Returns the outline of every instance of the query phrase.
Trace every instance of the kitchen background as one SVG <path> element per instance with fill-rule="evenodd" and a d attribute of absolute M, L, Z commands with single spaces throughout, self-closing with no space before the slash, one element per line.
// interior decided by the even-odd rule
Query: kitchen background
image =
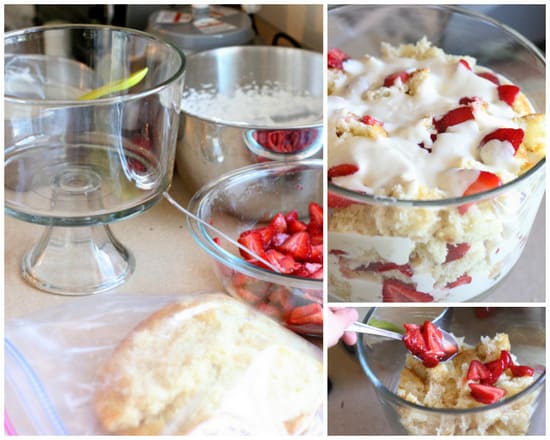
<path fill-rule="evenodd" d="M 298 46 L 317 51 L 322 51 L 323 13 L 323 5 L 293 5 L 216 5 L 215 8 L 219 7 L 232 9 L 238 15 L 248 15 L 250 21 L 246 20 L 240 21 L 238 25 L 243 32 L 247 26 L 255 32 L 251 43 L 258 44 L 270 44 L 288 46 Z M 84 23 L 88 22 L 110 24 L 130 27 L 145 30 L 148 26 L 148 22 L 154 13 L 163 10 L 181 11 L 190 9 L 189 5 L 165 5 L 161 4 L 137 5 L 25 5 L 5 5 L 5 31 L 36 25 L 64 22 L 77 22 Z"/>

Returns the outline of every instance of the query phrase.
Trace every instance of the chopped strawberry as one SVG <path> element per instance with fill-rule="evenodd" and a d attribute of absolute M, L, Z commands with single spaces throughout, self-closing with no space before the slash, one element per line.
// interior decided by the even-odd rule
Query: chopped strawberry
<path fill-rule="evenodd" d="M 245 231 L 238 237 L 238 242 L 244 246 L 249 249 L 257 255 L 263 258 L 265 254 L 264 250 L 265 248 L 261 233 L 256 230 L 248 230 L 250 231 Z M 241 249 L 239 249 L 241 255 L 246 259 L 250 261 L 256 261 L 255 257 Z"/>
<path fill-rule="evenodd" d="M 323 324 L 323 317 L 322 308 L 320 304 L 314 303 L 310 303 L 305 305 L 294 308 L 289 314 L 286 320 L 287 324 L 293 325 L 314 324 Z"/>
<path fill-rule="evenodd" d="M 522 365 L 511 365 L 510 368 L 511 372 L 514 377 L 533 376 L 534 374 L 534 369 L 528 366 Z"/>
<path fill-rule="evenodd" d="M 449 111 L 440 118 L 436 120 L 434 118 L 434 125 L 438 133 L 441 133 L 446 131 L 448 127 L 460 124 L 469 120 L 474 120 L 474 115 L 473 110 L 471 106 L 462 106 Z"/>
<path fill-rule="evenodd" d="M 327 204 L 329 208 L 345 208 L 350 206 L 354 204 L 355 202 L 349 199 L 340 196 L 332 192 L 328 191 L 327 198 Z"/>
<path fill-rule="evenodd" d="M 385 279 L 383 285 L 383 302 L 430 302 L 434 300 L 433 296 L 427 293 L 417 291 L 414 286 L 394 279 Z"/>
<path fill-rule="evenodd" d="M 476 180 L 466 189 L 463 195 L 466 196 L 479 193 L 493 189 L 502 185 L 501 179 L 496 175 L 490 172 L 480 171 L 478 176 Z"/>
<path fill-rule="evenodd" d="M 374 126 L 381 126 L 385 125 L 380 121 L 369 115 L 364 115 L 361 119 L 360 117 L 360 121 L 367 125 Z"/>
<path fill-rule="evenodd" d="M 499 359 L 502 363 L 503 368 L 506 369 L 513 365 L 513 361 L 509 352 L 505 350 L 501 350 L 500 356 Z"/>
<path fill-rule="evenodd" d="M 385 86 L 383 87 L 392 87 L 399 78 L 404 85 L 409 79 L 411 75 L 405 71 L 400 71 L 389 75 L 385 77 L 383 85 Z"/>
<path fill-rule="evenodd" d="M 287 224 L 286 219 L 283 213 L 279 212 L 272 218 L 269 224 L 269 225 L 275 232 L 279 232 L 284 233 L 287 231 Z"/>
<path fill-rule="evenodd" d="M 495 360 L 490 362 L 487 362 L 484 364 L 490 373 L 489 377 L 486 379 L 484 379 L 482 383 L 485 384 L 493 385 L 498 379 L 505 370 L 504 362 L 500 359 Z"/>
<path fill-rule="evenodd" d="M 323 279 L 323 268 L 321 267 L 320 269 L 315 272 L 311 273 L 310 278 L 315 279 Z"/>
<path fill-rule="evenodd" d="M 366 269 L 368 271 L 372 271 L 382 273 L 393 270 L 397 270 L 403 274 L 408 277 L 413 277 L 413 272 L 411 267 L 409 264 L 399 265 L 395 263 L 387 262 L 375 262 L 369 264 Z"/>
<path fill-rule="evenodd" d="M 454 281 L 452 282 L 447 283 L 446 288 L 450 289 L 455 288 L 461 285 L 470 284 L 472 280 L 471 276 L 467 274 L 463 274 Z"/>
<path fill-rule="evenodd" d="M 309 235 L 307 232 L 300 231 L 293 234 L 279 247 L 279 251 L 280 251 L 288 255 L 290 255 L 299 261 L 304 261 L 308 259 L 311 253 L 311 243 Z"/>
<path fill-rule="evenodd" d="M 425 341 L 421 330 L 421 326 L 416 324 L 406 323 L 404 325 L 405 330 L 405 334 L 402 339 L 405 346 L 413 355 L 420 357 L 427 350 Z"/>
<path fill-rule="evenodd" d="M 459 64 L 461 64 L 467 68 L 468 70 L 472 70 L 470 65 L 469 64 L 467 60 L 462 58 L 462 59 L 459 60 Z"/>
<path fill-rule="evenodd" d="M 520 91 L 520 87 L 510 84 L 504 84 L 497 87 L 498 94 L 500 99 L 505 102 L 510 106 L 512 106 L 516 98 Z"/>
<path fill-rule="evenodd" d="M 312 262 L 317 263 L 323 263 L 323 243 L 317 244 L 313 244 L 313 242 L 312 241 L 311 251 L 309 260 Z"/>
<path fill-rule="evenodd" d="M 292 274 L 300 268 L 301 264 L 298 262 L 290 255 L 285 254 L 274 249 L 268 249 L 265 253 L 265 257 L 267 261 L 273 265 L 280 273 L 285 274 Z"/>
<path fill-rule="evenodd" d="M 284 233 L 285 232 L 274 233 L 271 243 L 273 247 L 278 248 L 290 237 L 290 234 Z"/>
<path fill-rule="evenodd" d="M 240 298 L 251 304 L 256 304 L 262 301 L 263 300 L 262 296 L 257 294 L 249 289 L 244 287 L 237 287 L 236 291 Z"/>
<path fill-rule="evenodd" d="M 348 54 L 340 49 L 336 48 L 331 48 L 328 52 L 328 68 L 333 68 L 341 70 L 343 69 L 343 63 L 347 60 L 351 58 Z"/>
<path fill-rule="evenodd" d="M 422 327 L 416 324 L 406 323 L 404 326 L 406 332 L 403 338 L 403 342 L 408 350 L 417 357 L 422 360 L 423 365 L 428 368 L 433 368 L 441 361 L 456 353 L 456 347 L 452 346 L 444 347 L 444 342 L 442 332 L 430 321 L 425 321 Z"/>
<path fill-rule="evenodd" d="M 452 244 L 448 243 L 446 247 L 447 247 L 447 253 L 446 258 L 444 263 L 448 263 L 462 258 L 467 253 L 471 246 L 467 243 L 462 243 Z"/>
<path fill-rule="evenodd" d="M 264 248 L 265 249 L 266 249 L 270 246 L 272 239 L 274 235 L 274 231 L 271 227 L 267 226 L 268 227 L 264 227 L 255 229 L 255 231 L 259 233 L 261 237 Z"/>
<path fill-rule="evenodd" d="M 311 202 L 308 207 L 310 222 L 309 224 L 312 225 L 319 226 L 322 230 L 323 224 L 323 208 L 319 204 L 312 202 Z"/>
<path fill-rule="evenodd" d="M 513 146 L 514 150 L 514 155 L 517 150 L 523 141 L 524 137 L 524 133 L 523 129 L 519 128 L 499 128 L 488 134 L 482 139 L 480 146 L 481 147 L 491 140 L 507 141 Z"/>
<path fill-rule="evenodd" d="M 495 74 L 488 72 L 480 72 L 482 73 L 477 73 L 478 76 L 483 78 L 493 83 L 498 86 L 500 83 L 499 79 L 498 78 Z"/>
<path fill-rule="evenodd" d="M 483 101 L 482 99 L 476 96 L 470 97 L 465 97 L 467 96 L 460 98 L 459 103 L 461 105 L 467 105 L 479 103 L 482 103 Z"/>
<path fill-rule="evenodd" d="M 478 360 L 474 359 L 470 363 L 466 378 L 468 380 L 476 381 L 485 380 L 489 379 L 490 375 L 490 372 L 484 364 Z"/>
<path fill-rule="evenodd" d="M 302 232 L 307 230 L 307 225 L 299 219 L 297 211 L 293 210 L 286 214 L 285 218 L 287 223 L 287 227 L 288 231 L 287 232 L 291 234 L 298 232 Z"/>
<path fill-rule="evenodd" d="M 286 288 L 281 286 L 276 286 L 273 291 L 269 293 L 268 299 L 271 304 L 279 308 L 285 317 L 291 310 L 294 306 L 292 293 Z"/>
<path fill-rule="evenodd" d="M 477 401 L 481 403 L 487 404 L 491 404 L 496 402 L 500 400 L 506 394 L 505 390 L 490 385 L 486 385 L 475 383 L 468 383 L 470 388 L 472 397 Z"/>
<path fill-rule="evenodd" d="M 275 320 L 279 320 L 284 317 L 283 316 L 283 312 L 277 307 L 271 304 L 267 303 L 260 303 L 255 305 L 256 309 L 257 309 L 263 313 L 275 319 Z"/>
<path fill-rule="evenodd" d="M 445 352 L 443 349 L 443 337 L 441 331 L 430 321 L 425 321 L 422 327 L 422 332 L 424 339 L 426 343 L 426 347 L 427 351 L 434 355 L 435 358 L 442 358 L 445 356 Z"/>
<path fill-rule="evenodd" d="M 465 191 L 463 195 L 466 196 L 483 192 L 496 188 L 502 185 L 502 181 L 498 176 L 493 173 L 485 171 L 479 171 L 479 174 L 477 178 Z M 465 214 L 469 208 L 471 204 L 465 204 L 458 207 L 458 209 L 461 215 Z"/>
<path fill-rule="evenodd" d="M 336 165 L 328 169 L 328 177 L 329 181 L 335 177 L 340 177 L 349 175 L 353 174 L 359 170 L 358 166 L 354 164 L 339 164 L 341 165 Z"/>

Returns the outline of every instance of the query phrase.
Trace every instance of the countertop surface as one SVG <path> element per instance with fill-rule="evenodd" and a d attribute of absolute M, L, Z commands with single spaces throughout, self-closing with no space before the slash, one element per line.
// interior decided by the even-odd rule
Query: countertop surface
<path fill-rule="evenodd" d="M 210 258 L 194 241 L 187 227 L 185 216 L 164 200 L 141 215 L 114 223 L 109 226 L 117 238 L 132 251 L 136 260 L 136 270 L 126 283 L 114 290 L 103 294 L 129 293 L 159 295 L 174 295 L 200 291 L 216 291 L 222 289 L 222 285 L 214 275 Z M 4 284 L 5 290 L 4 301 L 5 319 L 15 318 L 62 302 L 77 301 L 79 297 L 72 297 L 48 294 L 34 288 L 25 283 L 20 274 L 21 259 L 40 237 L 45 227 L 24 222 L 5 215 L 4 229 L 5 244 Z M 545 302 L 545 206 L 543 202 L 535 221 L 532 232 L 520 260 L 510 273 L 484 301 L 489 302 Z M 184 207 L 190 198 L 176 172 L 170 192 Z"/>
<path fill-rule="evenodd" d="M 200 291 L 222 291 L 222 286 L 214 274 L 210 258 L 194 241 L 188 229 L 185 216 L 165 200 L 140 215 L 111 224 L 110 227 L 115 236 L 134 254 L 136 265 L 135 271 L 125 283 L 114 290 L 98 295 L 133 294 L 164 295 L 176 295 Z M 24 281 L 20 273 L 20 266 L 23 255 L 36 243 L 44 229 L 43 226 L 30 224 L 5 215 L 5 249 L 4 282 L 5 289 L 4 302 L 6 319 L 14 318 L 62 303 L 78 301 L 80 297 L 75 297 L 49 294 L 33 288 Z M 169 193 L 185 207 L 190 197 L 176 173 Z"/>

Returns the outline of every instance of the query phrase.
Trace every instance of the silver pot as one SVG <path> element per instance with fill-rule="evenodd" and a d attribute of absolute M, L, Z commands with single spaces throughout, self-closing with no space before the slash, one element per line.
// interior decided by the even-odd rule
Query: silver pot
<path fill-rule="evenodd" d="M 182 117 L 180 137 L 176 153 L 177 171 L 191 193 L 224 173 L 247 165 L 270 160 L 283 161 L 296 160 L 322 156 L 322 130 L 323 62 L 321 54 L 301 49 L 269 46 L 236 46 L 216 49 L 191 55 L 188 60 L 182 108 L 184 112 Z M 186 106 L 186 98 L 197 92 L 208 90 L 216 96 L 230 96 L 238 89 L 244 88 L 252 84 L 260 86 L 276 84 L 286 92 L 287 105 L 289 93 L 295 96 L 296 106 L 289 106 L 294 110 L 272 115 L 270 122 L 232 119 L 232 115 L 209 114 Z M 319 105 L 315 107 L 300 107 L 299 100 L 304 96 L 318 100 Z"/>

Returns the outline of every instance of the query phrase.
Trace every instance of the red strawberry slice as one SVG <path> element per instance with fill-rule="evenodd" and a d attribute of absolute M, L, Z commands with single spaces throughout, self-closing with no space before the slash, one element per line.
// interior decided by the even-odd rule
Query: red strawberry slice
<path fill-rule="evenodd" d="M 488 134 L 482 139 L 480 146 L 481 147 L 491 140 L 496 140 L 509 142 L 513 146 L 514 150 L 514 155 L 517 150 L 523 141 L 524 137 L 524 133 L 523 129 L 519 128 L 499 128 Z"/>
<path fill-rule="evenodd" d="M 312 262 L 317 263 L 323 263 L 323 246 L 322 242 L 319 244 L 312 244 L 311 249 L 310 258 L 308 259 Z"/>
<path fill-rule="evenodd" d="M 260 257 L 265 257 L 265 253 L 264 250 L 265 248 L 261 233 L 256 230 L 248 230 L 250 231 L 245 231 L 238 237 L 238 242 L 253 252 Z M 251 262 L 256 261 L 255 257 L 241 249 L 239 249 L 240 254 L 246 259 Z"/>
<path fill-rule="evenodd" d="M 349 199 L 340 196 L 332 192 L 328 191 L 327 196 L 327 204 L 329 208 L 345 208 L 350 206 L 357 202 L 355 202 Z"/>
<path fill-rule="evenodd" d="M 533 376 L 534 374 L 534 369 L 528 366 L 522 365 L 511 365 L 510 368 L 511 372 L 514 377 Z"/>
<path fill-rule="evenodd" d="M 311 303 L 305 305 L 294 308 L 288 315 L 286 320 L 287 324 L 292 325 L 317 324 L 323 324 L 323 316 L 322 309 L 321 305 L 315 303 Z"/>
<path fill-rule="evenodd" d="M 517 86 L 509 84 L 504 85 L 499 85 L 497 88 L 498 94 L 500 99 L 505 102 L 510 106 L 512 106 L 517 96 L 521 89 Z"/>
<path fill-rule="evenodd" d="M 501 350 L 501 351 L 499 359 L 502 363 L 502 365 L 504 370 L 514 365 L 511 356 L 509 352 L 505 350 Z"/>
<path fill-rule="evenodd" d="M 446 132 L 447 128 L 474 119 L 473 107 L 469 106 L 462 106 L 449 111 L 436 121 L 434 118 L 434 125 L 438 133 Z"/>
<path fill-rule="evenodd" d="M 471 246 L 467 243 L 462 243 L 452 244 L 448 243 L 446 247 L 447 247 L 447 253 L 446 258 L 444 263 L 448 263 L 462 258 L 467 253 Z"/>
<path fill-rule="evenodd" d="M 475 96 L 471 97 L 465 97 L 467 96 L 460 98 L 459 103 L 461 105 L 468 105 L 485 102 L 479 97 Z"/>
<path fill-rule="evenodd" d="M 471 361 L 466 377 L 467 380 L 475 381 L 486 380 L 490 378 L 490 372 L 484 364 L 478 360 L 475 359 Z"/>
<path fill-rule="evenodd" d="M 400 71 L 389 75 L 385 77 L 383 85 L 385 86 L 383 87 L 392 87 L 399 78 L 404 85 L 409 79 L 411 75 L 405 71 Z"/>
<path fill-rule="evenodd" d="M 333 68 L 341 70 L 343 69 L 343 63 L 347 60 L 351 58 L 347 53 L 338 48 L 331 48 L 328 52 L 328 68 Z"/>
<path fill-rule="evenodd" d="M 466 196 L 475 194 L 491 190 L 498 187 L 502 185 L 502 181 L 498 176 L 493 173 L 485 171 L 479 171 L 479 174 L 477 178 L 473 183 L 468 186 L 463 195 Z M 465 214 L 471 205 L 472 204 L 465 204 L 458 207 L 458 209 L 461 215 Z"/>
<path fill-rule="evenodd" d="M 273 265 L 280 273 L 285 274 L 292 274 L 301 268 L 301 264 L 294 259 L 291 255 L 287 255 L 274 249 L 268 249 L 265 253 L 265 257 L 267 261 Z"/>
<path fill-rule="evenodd" d="M 262 241 L 264 248 L 264 250 L 268 248 L 270 246 L 272 239 L 274 235 L 274 231 L 271 227 L 267 226 L 268 227 L 264 227 L 255 229 L 256 233 L 257 231 L 261 236 Z"/>
<path fill-rule="evenodd" d="M 445 355 L 445 351 L 443 348 L 443 337 L 441 331 L 430 321 L 425 321 L 422 327 L 422 332 L 424 339 L 426 343 L 426 347 L 429 354 L 433 355 L 434 359 L 442 359 Z"/>
<path fill-rule="evenodd" d="M 425 340 L 421 330 L 421 326 L 415 324 L 409 323 L 405 323 L 404 326 L 405 330 L 405 334 L 402 339 L 405 346 L 413 355 L 420 357 L 425 353 L 427 349 Z"/>
<path fill-rule="evenodd" d="M 463 195 L 466 196 L 479 193 L 493 189 L 502 185 L 502 181 L 498 176 L 493 173 L 485 171 L 480 171 L 478 176 L 476 180 L 466 189 Z"/>
<path fill-rule="evenodd" d="M 449 282 L 446 286 L 446 288 L 450 289 L 455 288 L 461 285 L 470 284 L 472 280 L 471 276 L 467 274 L 463 274 L 454 281 L 453 282 Z"/>
<path fill-rule="evenodd" d="M 490 385 L 486 385 L 475 383 L 468 383 L 470 388 L 472 397 L 477 401 L 481 403 L 487 404 L 491 404 L 496 402 L 503 398 L 507 391 Z"/>
<path fill-rule="evenodd" d="M 279 251 L 291 256 L 295 259 L 299 261 L 306 261 L 309 257 L 311 253 L 311 243 L 309 233 L 301 231 L 303 232 L 297 232 L 292 235 L 279 247 Z"/>
<path fill-rule="evenodd" d="M 374 126 L 381 126 L 385 125 L 380 121 L 369 115 L 365 115 L 359 120 L 363 123 L 367 125 Z"/>
<path fill-rule="evenodd" d="M 414 286 L 394 279 L 387 279 L 384 280 L 382 292 L 383 294 L 383 302 L 430 302 L 434 300 L 433 296 L 427 293 L 417 291 Z"/>
<path fill-rule="evenodd" d="M 470 65 L 469 64 L 467 60 L 462 58 L 462 59 L 459 60 L 459 64 L 461 64 L 469 70 L 472 70 Z"/>
<path fill-rule="evenodd" d="M 413 277 L 413 272 L 411 267 L 409 264 L 401 265 L 397 265 L 396 263 L 386 262 L 374 262 L 369 264 L 366 268 L 367 271 L 372 271 L 382 273 L 393 270 L 398 270 L 403 274 L 408 277 Z"/>
<path fill-rule="evenodd" d="M 271 243 L 273 247 L 278 248 L 290 237 L 290 234 L 289 234 L 281 232 L 279 233 L 275 233 L 272 239 Z"/>
<path fill-rule="evenodd" d="M 481 382 L 484 384 L 493 385 L 498 379 L 505 370 L 504 364 L 500 358 L 496 360 L 492 361 L 484 364 L 490 373 L 489 377 Z"/>
<path fill-rule="evenodd" d="M 286 219 L 283 213 L 279 212 L 272 218 L 269 224 L 270 227 L 276 232 L 280 232 L 284 233 L 287 232 L 287 224 Z"/>
<path fill-rule="evenodd" d="M 292 234 L 298 232 L 302 232 L 307 230 L 307 225 L 299 219 L 297 211 L 293 210 L 288 213 L 285 217 L 287 224 L 288 233 Z"/>
<path fill-rule="evenodd" d="M 498 78 L 495 74 L 488 72 L 480 72 L 482 73 L 477 73 L 477 75 L 493 83 L 498 86 L 500 83 L 500 82 Z"/>
<path fill-rule="evenodd" d="M 359 170 L 358 166 L 354 164 L 339 164 L 341 165 L 336 165 L 328 169 L 328 177 L 329 181 L 335 177 L 340 177 L 347 176 L 353 174 Z"/>
<path fill-rule="evenodd" d="M 322 230 L 323 224 L 323 207 L 318 204 L 314 202 L 311 202 L 308 206 L 309 215 L 310 221 L 309 225 L 315 225 L 316 227 L 320 227 Z"/>

